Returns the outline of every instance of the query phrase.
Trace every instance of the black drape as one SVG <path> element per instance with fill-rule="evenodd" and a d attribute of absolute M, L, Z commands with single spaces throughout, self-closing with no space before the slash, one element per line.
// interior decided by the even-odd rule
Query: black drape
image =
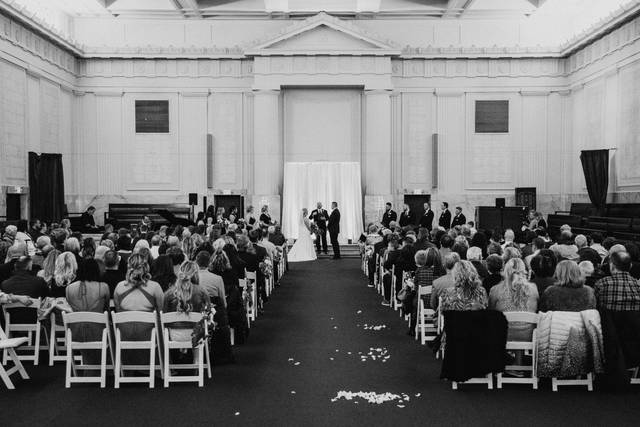
<path fill-rule="evenodd" d="M 601 150 L 582 150 L 580 157 L 584 173 L 587 189 L 589 197 L 594 206 L 596 206 L 602 215 L 606 205 L 607 191 L 608 187 L 609 167 L 609 149 L 603 149 Z"/>
<path fill-rule="evenodd" d="M 29 182 L 31 218 L 37 218 L 48 222 L 62 219 L 64 212 L 64 184 L 62 154 L 55 154 L 43 153 L 39 155 L 33 152 L 29 152 Z"/>

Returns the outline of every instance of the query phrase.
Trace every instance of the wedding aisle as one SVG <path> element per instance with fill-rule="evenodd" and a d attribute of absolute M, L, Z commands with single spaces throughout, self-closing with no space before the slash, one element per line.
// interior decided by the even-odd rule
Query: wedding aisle
<path fill-rule="evenodd" d="M 214 367 L 213 377 L 200 389 L 190 384 L 176 385 L 168 389 L 158 386 L 153 390 L 137 385 L 125 385 L 118 389 L 78 385 L 71 389 L 64 389 L 64 368 L 59 363 L 55 368 L 26 366 L 33 379 L 19 382 L 15 391 L 0 393 L 0 407 L 11 409 L 12 422 L 2 424 L 41 425 L 168 425 L 178 423 L 182 425 L 340 426 L 445 425 L 469 425 L 530 424 L 535 421 L 527 410 L 536 406 L 535 423 L 567 422 L 582 424 L 592 423 L 597 410 L 607 409 L 607 425 L 620 425 L 640 415 L 637 405 L 627 406 L 629 396 L 570 390 L 554 393 L 547 389 L 537 390 L 514 386 L 504 390 L 487 390 L 479 386 L 464 386 L 458 391 L 451 390 L 450 383 L 438 380 L 439 364 L 426 348 L 406 335 L 407 326 L 394 311 L 380 305 L 380 298 L 373 289 L 367 287 L 357 260 L 344 259 L 340 261 L 323 260 L 294 264 L 251 331 L 248 343 L 235 349 L 237 364 Z M 343 398 L 350 393 L 365 392 L 349 400 Z M 381 403 L 367 403 L 367 399 L 385 401 Z"/>

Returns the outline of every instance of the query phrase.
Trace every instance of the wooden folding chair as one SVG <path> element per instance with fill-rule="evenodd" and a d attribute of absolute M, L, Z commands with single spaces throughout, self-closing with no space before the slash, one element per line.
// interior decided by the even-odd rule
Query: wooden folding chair
<path fill-rule="evenodd" d="M 155 371 L 158 370 L 161 376 L 163 375 L 162 362 L 162 356 L 159 344 L 160 340 L 156 312 L 131 311 L 111 312 L 115 335 L 115 362 L 114 366 L 115 388 L 119 388 L 120 383 L 149 383 L 149 388 L 153 388 L 155 384 Z M 121 326 L 130 323 L 139 323 L 152 325 L 149 340 L 138 341 L 122 340 Z M 122 350 L 147 350 L 149 355 L 149 365 L 122 364 Z M 150 375 L 134 377 L 125 375 L 125 371 L 134 371 L 138 371 L 147 370 Z M 156 353 L 159 358 L 156 364 Z"/>
<path fill-rule="evenodd" d="M 200 388 L 203 386 L 204 378 L 204 369 L 206 364 L 208 378 L 211 378 L 211 369 L 209 351 L 209 347 L 206 339 L 201 343 L 197 347 L 193 348 L 191 340 L 185 341 L 172 340 L 170 332 L 172 328 L 172 324 L 181 323 L 179 324 L 190 323 L 194 325 L 200 321 L 203 315 L 200 313 L 177 313 L 179 312 L 165 313 L 160 312 L 160 319 L 164 342 L 164 386 L 168 387 L 171 382 L 197 382 Z M 194 357 L 194 363 L 179 364 L 170 362 L 170 349 L 192 349 Z M 187 370 L 197 369 L 197 375 L 176 375 L 171 371 Z M 205 324 L 205 334 L 207 329 Z"/>
<path fill-rule="evenodd" d="M 63 320 L 66 334 L 65 338 L 66 344 L 66 364 L 65 387 L 70 388 L 72 383 L 99 383 L 101 388 L 106 387 L 106 371 L 113 366 L 107 365 L 107 351 L 114 360 L 111 345 L 112 341 L 110 333 L 110 329 L 108 313 L 106 311 L 102 313 L 88 312 L 81 312 L 63 313 Z M 71 325 L 77 324 L 88 323 L 97 324 L 103 326 L 102 335 L 100 341 L 74 341 L 71 329 Z M 76 357 L 74 357 L 74 350 L 100 350 L 100 365 L 87 365 L 84 361 L 80 364 L 76 364 Z M 86 371 L 89 370 L 100 370 L 100 376 L 78 376 L 78 371 Z"/>
<path fill-rule="evenodd" d="M 39 355 L 41 348 L 41 335 L 42 325 L 38 317 L 37 312 L 41 304 L 41 298 L 31 298 L 31 305 L 27 306 L 19 302 L 3 304 L 2 309 L 4 314 L 5 324 L 5 331 L 7 338 L 15 338 L 16 332 L 20 335 L 25 333 L 28 340 L 27 344 L 20 347 L 21 350 L 27 351 L 32 354 L 25 354 L 16 352 L 20 360 L 29 361 L 33 361 L 34 365 L 38 365 L 39 361 Z M 11 313 L 14 309 L 27 310 L 33 310 L 33 323 L 13 323 L 11 319 Z M 4 349 L 3 354 L 3 364 L 7 364 L 8 354 L 8 349 Z"/>
<path fill-rule="evenodd" d="M 505 372 L 496 374 L 497 388 L 501 389 L 503 384 L 507 383 L 516 384 L 531 384 L 534 390 L 538 388 L 536 349 L 536 329 L 534 328 L 530 341 L 507 341 L 505 351 L 513 351 L 521 353 L 521 357 L 530 356 L 532 361 L 530 364 L 515 364 L 505 366 Z M 503 312 L 509 324 L 516 323 L 537 325 L 537 314 L 529 312 Z M 532 374 L 527 377 L 521 377 L 509 376 L 510 372 L 526 371 Z"/>
<path fill-rule="evenodd" d="M 7 355 L 7 359 L 11 361 L 14 365 L 11 369 L 5 369 L 6 361 L 0 364 L 0 377 L 8 389 L 16 389 L 10 377 L 14 373 L 18 371 L 23 379 L 30 379 L 15 350 L 15 349 L 22 345 L 26 344 L 30 339 L 26 337 L 8 338 L 1 326 L 0 327 L 0 347 Z"/>
<path fill-rule="evenodd" d="M 417 309 L 417 318 L 415 334 L 416 341 L 420 337 L 421 344 L 423 345 L 428 341 L 432 341 L 435 339 L 438 332 L 437 321 L 437 314 L 435 310 L 426 307 L 426 305 L 422 297 L 427 297 L 431 295 L 432 291 L 432 286 L 418 286 L 417 299 L 418 306 Z"/>

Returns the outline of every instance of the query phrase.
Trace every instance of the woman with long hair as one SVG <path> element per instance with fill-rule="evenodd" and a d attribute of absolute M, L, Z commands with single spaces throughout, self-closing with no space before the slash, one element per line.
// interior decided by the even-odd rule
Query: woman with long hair
<path fill-rule="evenodd" d="M 160 310 L 163 306 L 164 298 L 164 294 L 159 284 L 151 279 L 150 268 L 147 262 L 147 258 L 140 254 L 132 254 L 129 258 L 127 262 L 128 267 L 126 275 L 126 280 L 119 283 L 114 292 L 114 300 L 116 311 L 145 311 L 150 312 L 156 310 Z"/>
<path fill-rule="evenodd" d="M 523 311 L 537 313 L 539 296 L 536 285 L 528 281 L 529 275 L 523 260 L 516 258 L 512 258 L 504 265 L 503 274 L 503 281 L 491 288 L 489 295 L 489 308 L 503 312 Z M 529 324 L 509 324 L 508 339 L 516 341 L 525 341 L 530 340 L 533 326 Z"/>
<path fill-rule="evenodd" d="M 54 281 L 55 269 L 56 261 L 61 252 L 55 249 L 51 246 L 50 248 L 46 248 L 48 252 L 43 261 L 42 269 L 38 271 L 37 276 L 43 278 L 51 290 Z"/>
<path fill-rule="evenodd" d="M 475 268 L 471 262 L 466 260 L 461 260 L 455 264 L 452 270 L 452 275 L 454 280 L 455 286 L 447 289 L 442 293 L 442 310 L 454 310 L 458 311 L 479 310 L 486 309 L 488 304 L 486 292 Z"/>
<path fill-rule="evenodd" d="M 78 264 L 76 260 L 76 256 L 72 253 L 67 251 L 60 254 L 55 260 L 54 279 L 51 285 L 51 296 L 56 297 L 66 297 L 66 287 L 75 280 L 78 268 Z"/>

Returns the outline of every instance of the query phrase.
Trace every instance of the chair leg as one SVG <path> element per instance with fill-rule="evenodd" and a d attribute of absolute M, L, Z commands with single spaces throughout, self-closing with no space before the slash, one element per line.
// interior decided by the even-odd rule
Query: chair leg
<path fill-rule="evenodd" d="M 68 339 L 67 338 L 67 349 L 66 360 L 65 383 L 65 387 L 70 389 L 71 383 L 72 366 L 72 362 L 73 354 L 71 349 L 71 345 Z"/>
<path fill-rule="evenodd" d="M 0 377 L 3 381 L 7 388 L 12 390 L 16 388 L 15 387 L 5 369 L 4 368 L 3 364 L 0 364 Z"/>
<path fill-rule="evenodd" d="M 39 363 L 40 342 L 41 336 L 41 327 L 39 323 L 38 322 L 37 327 L 35 334 L 34 351 L 34 366 L 37 366 Z"/>
<path fill-rule="evenodd" d="M 10 348 L 12 349 L 8 349 L 10 357 L 13 361 L 15 365 L 15 366 L 23 379 L 29 379 L 29 376 L 26 371 L 22 363 L 18 357 L 17 354 L 14 349 Z"/>
<path fill-rule="evenodd" d="M 55 327 L 55 323 L 52 318 L 49 337 L 50 335 L 49 350 L 49 366 L 53 366 L 54 364 L 54 356 L 57 349 L 57 345 Z"/>
<path fill-rule="evenodd" d="M 204 344 L 205 351 L 206 361 L 205 359 L 207 372 L 208 374 L 208 378 L 211 379 L 212 377 L 211 367 L 210 354 L 208 343 L 206 340 Z"/>
<path fill-rule="evenodd" d="M 118 389 L 120 386 L 120 378 L 122 373 L 121 368 L 121 352 L 120 341 L 121 340 L 117 339 L 116 344 L 116 351 L 114 367 L 114 388 Z"/>
<path fill-rule="evenodd" d="M 100 381 L 100 387 L 105 389 L 106 385 L 106 375 L 107 353 L 107 344 L 106 331 L 105 331 L 102 342 L 101 357 Z"/>
<path fill-rule="evenodd" d="M 170 376 L 170 369 L 169 346 L 168 348 L 169 339 L 168 335 L 165 329 L 164 334 L 164 387 L 168 387 L 169 386 Z"/>
<path fill-rule="evenodd" d="M 200 347 L 197 352 L 198 362 L 198 385 L 199 387 L 203 387 L 204 379 L 204 348 L 204 344 L 201 344 Z"/>
<path fill-rule="evenodd" d="M 149 374 L 149 388 L 154 388 L 155 378 L 155 337 L 152 333 L 150 349 L 150 352 L 149 350 L 150 355 Z"/>

